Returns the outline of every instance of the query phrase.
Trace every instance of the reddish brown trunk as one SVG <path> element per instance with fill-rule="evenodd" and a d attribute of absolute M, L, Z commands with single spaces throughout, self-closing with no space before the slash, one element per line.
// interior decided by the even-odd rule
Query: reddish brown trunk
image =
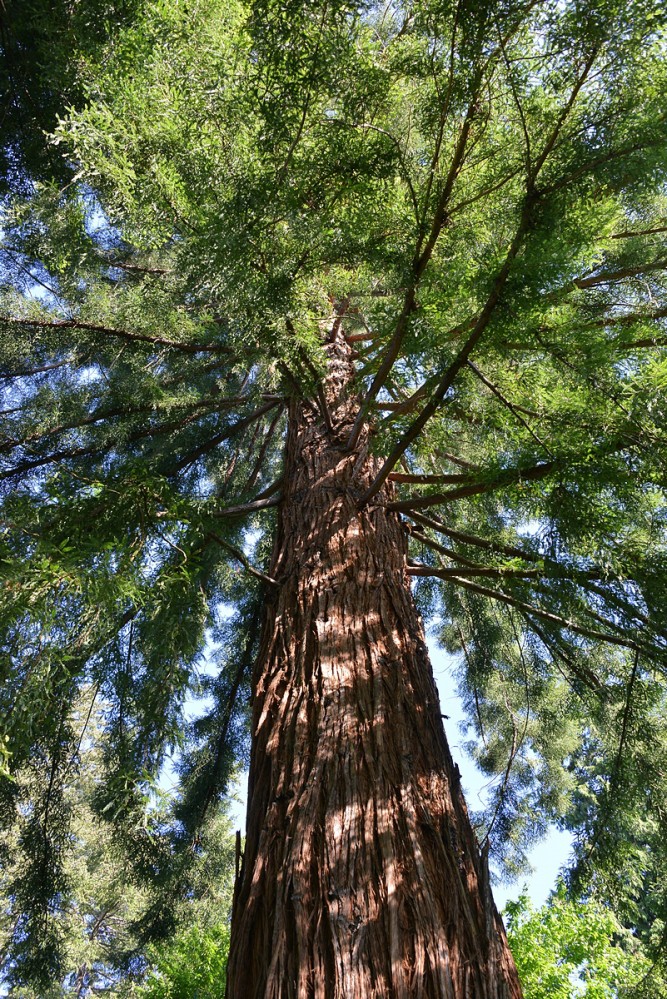
<path fill-rule="evenodd" d="M 384 509 L 394 487 L 386 486 L 371 507 L 358 511 L 357 500 L 369 486 L 377 467 L 363 436 L 353 455 L 344 451 L 357 404 L 348 394 L 353 372 L 349 347 L 335 327 L 329 346 L 329 368 L 324 388 L 328 419 L 307 402 L 293 404 L 287 446 L 284 499 L 271 575 L 281 582 L 267 611 L 255 681 L 247 841 L 234 907 L 227 994 L 232 999 L 520 999 L 521 992 L 502 924 L 490 897 L 487 872 L 479 854 L 446 740 L 423 633 L 406 574 L 406 539 L 398 515 Z"/>

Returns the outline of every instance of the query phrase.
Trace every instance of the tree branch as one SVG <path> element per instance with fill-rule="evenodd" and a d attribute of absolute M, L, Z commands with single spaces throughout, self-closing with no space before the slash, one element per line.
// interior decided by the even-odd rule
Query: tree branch
<path fill-rule="evenodd" d="M 10 326 L 18 326 L 55 331 L 72 329 L 95 333 L 132 342 L 142 342 L 190 353 L 208 352 L 213 353 L 227 352 L 227 348 L 218 345 L 204 344 L 196 344 L 171 340 L 167 338 L 132 332 L 72 319 L 51 321 L 12 317 L 0 316 L 0 324 L 4 323 Z"/>
<path fill-rule="evenodd" d="M 563 466 L 562 461 L 554 460 L 521 469 L 511 469 L 504 472 L 491 482 L 471 483 L 442 493 L 423 496 L 415 496 L 402 500 L 393 501 L 387 504 L 387 509 L 409 512 L 414 509 L 419 509 L 450 502 L 454 500 L 478 494 L 490 492 L 502 487 L 521 481 L 532 481 L 542 479 Z"/>
<path fill-rule="evenodd" d="M 264 405 L 207 441 L 187 453 L 170 471 L 168 475 L 175 475 L 215 448 L 221 443 L 230 438 L 276 407 L 279 403 L 275 401 L 269 401 Z"/>
<path fill-rule="evenodd" d="M 436 531 L 464 544 L 474 547 L 478 547 L 486 551 L 505 555 L 512 558 L 520 558 L 527 561 L 534 562 L 541 561 L 543 557 L 535 553 L 474 536 L 449 528 L 442 521 L 413 512 L 409 512 L 410 518 Z"/>
<path fill-rule="evenodd" d="M 74 458 L 93 456 L 110 452 L 120 443 L 115 438 L 98 445 L 61 450 L 20 464 L 10 469 L 0 472 L 0 479 L 8 479 L 19 475 L 23 475 L 45 465 Z M 198 413 L 188 415 L 184 419 L 163 424 L 153 427 L 145 427 L 128 436 L 122 441 L 123 445 L 131 444 L 145 437 L 156 436 L 183 428 L 198 417 Z"/>
<path fill-rule="evenodd" d="M 528 432 L 533 439 L 541 446 L 546 453 L 553 457 L 552 453 L 521 415 L 518 407 L 511 403 L 501 392 L 481 371 L 469 358 L 467 364 L 478 378 L 492 393 L 515 417 Z"/>
<path fill-rule="evenodd" d="M 406 293 L 402 310 L 398 318 L 394 332 L 366 396 L 361 406 L 347 444 L 347 449 L 352 450 L 357 443 L 370 408 L 377 395 L 384 384 L 399 354 L 402 343 L 408 328 L 409 317 L 416 308 L 416 289 L 430 260 L 439 236 L 447 220 L 447 208 L 455 182 L 464 159 L 468 137 L 477 111 L 476 98 L 469 105 L 454 152 L 447 177 L 437 204 L 429 235 L 424 246 L 418 241 L 412 268 L 412 277 Z M 478 79 L 475 90 L 475 97 L 479 84 Z"/>
<path fill-rule="evenodd" d="M 229 506 L 213 512 L 212 516 L 221 518 L 226 517 L 237 516 L 262 510 L 278 506 L 282 500 L 281 496 L 271 498 L 259 499 L 245 503 Z"/>
<path fill-rule="evenodd" d="M 468 589 L 478 594 L 513 606 L 529 615 L 533 615 L 574 633 L 596 640 L 638 651 L 648 652 L 631 639 L 613 635 L 584 627 L 550 612 L 535 607 L 507 594 L 503 591 L 492 589 L 458 576 L 449 577 L 449 581 Z"/>
<path fill-rule="evenodd" d="M 214 541 L 219 545 L 227 550 L 236 560 L 240 562 L 243 566 L 251 575 L 265 583 L 274 586 L 279 586 L 278 581 L 274 579 L 252 565 L 242 551 L 229 543 L 215 533 L 211 532 L 205 536 Z"/>
<path fill-rule="evenodd" d="M 497 305 L 512 265 L 528 228 L 535 199 L 534 191 L 530 190 L 525 199 L 520 221 L 507 253 L 505 261 L 494 282 L 491 293 L 474 326 L 471 334 L 462 348 L 444 373 L 431 398 L 417 418 L 398 442 L 383 465 L 369 488 L 358 503 L 360 507 L 366 505 L 381 488 L 389 474 L 405 452 L 419 435 L 428 421 L 437 411 L 459 372 L 465 365 L 472 351 L 489 323 Z"/>

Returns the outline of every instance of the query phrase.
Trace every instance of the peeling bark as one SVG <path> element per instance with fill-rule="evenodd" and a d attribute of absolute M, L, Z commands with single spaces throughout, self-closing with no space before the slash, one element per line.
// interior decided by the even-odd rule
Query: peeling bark
<path fill-rule="evenodd" d="M 246 847 L 235 897 L 228 974 L 227 999 L 521 999 L 521 992 L 502 924 L 491 898 L 486 861 L 480 855 L 445 737 L 422 625 L 412 598 L 407 570 L 407 539 L 398 514 L 387 509 L 394 486 L 387 482 L 369 507 L 357 506 L 376 476 L 380 462 L 368 454 L 368 427 L 364 428 L 352 453 L 344 450 L 360 404 L 351 391 L 353 372 L 352 352 L 336 323 L 327 344 L 329 366 L 323 385 L 328 419 L 310 402 L 294 401 L 291 405 L 280 521 L 270 576 L 281 584 L 269 593 L 254 684 L 251 763 Z"/>

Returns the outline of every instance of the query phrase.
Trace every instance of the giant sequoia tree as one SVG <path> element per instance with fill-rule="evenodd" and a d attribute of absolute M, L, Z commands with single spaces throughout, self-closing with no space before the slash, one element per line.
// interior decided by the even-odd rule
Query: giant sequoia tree
<path fill-rule="evenodd" d="M 520 987 L 489 889 L 489 849 L 516 865 L 526 842 L 554 818 L 576 831 L 578 883 L 612 897 L 623 920 L 660 947 L 657 918 L 664 914 L 666 599 L 664 465 L 667 227 L 664 9 L 656 0 L 575 0 L 417 0 L 413 2 L 144 0 L 92 35 L 85 2 L 69 22 L 48 94 L 53 120 L 37 160 L 34 131 L 14 127 L 5 144 L 15 175 L 4 221 L 1 337 L 4 620 L 8 669 L 1 700 L 8 717 L 3 808 L 26 855 L 12 891 L 18 911 L 13 975 L 38 975 L 58 949 L 54 912 L 67 892 L 64 857 L 71 833 L 66 784 L 82 753 L 71 711 L 84 684 L 107 703 L 106 770 L 96 801 L 140 875 L 155 880 L 152 930 L 168 919 L 168 896 L 249 738 L 251 763 L 247 837 L 236 889 L 228 983 L 229 999 L 394 997 L 518 999 Z M 416 601 L 440 617 L 442 642 L 460 654 L 460 679 L 483 767 L 499 777 L 489 813 L 474 834 L 447 746 Z M 182 788 L 170 830 L 150 814 L 150 786 L 172 746 L 180 747 Z M 204 687 L 210 711 L 192 725 L 183 722 L 184 699 Z M 9 119 L 25 123 L 18 91 Z"/>

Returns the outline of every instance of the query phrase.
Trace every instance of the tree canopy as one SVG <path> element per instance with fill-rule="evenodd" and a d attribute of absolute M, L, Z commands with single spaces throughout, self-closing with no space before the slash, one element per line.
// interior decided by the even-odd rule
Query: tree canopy
<path fill-rule="evenodd" d="M 7 105 L 0 331 L 3 629 L 5 640 L 2 818 L 21 824 L 23 921 L 14 941 L 17 958 L 45 947 L 64 879 L 72 822 L 66 774 L 81 763 L 72 707 L 84 685 L 106 704 L 105 777 L 96 788 L 96 807 L 114 826 L 140 875 L 167 883 L 246 750 L 249 682 L 264 594 L 276 583 L 265 572 L 280 489 L 286 402 L 296 394 L 324 413 L 322 324 L 337 317 L 355 348 L 361 407 L 349 447 L 369 420 L 382 469 L 359 505 L 370 505 L 388 477 L 411 539 L 411 573 L 425 613 L 438 615 L 441 640 L 457 659 L 479 764 L 498 782 L 480 837 L 515 870 L 527 845 L 553 821 L 576 832 L 574 882 L 613 898 L 621 919 L 661 950 L 657 921 L 667 918 L 665 671 L 667 664 L 665 509 L 667 170 L 665 10 L 658 0 L 554 0 L 367 2 L 292 0 L 146 0 L 111 8 L 103 25 L 96 4 L 63 5 L 46 35 L 27 32 L 42 5 L 10 6 L 3 41 L 8 78 L 50 98 L 31 119 L 20 87 Z M 168 751 L 179 748 L 182 789 L 170 823 L 153 821 L 150 793 Z M 193 690 L 205 693 L 211 710 L 191 725 L 184 720 L 184 703 Z M 167 921 L 166 895 L 156 894 L 153 929 Z"/>

